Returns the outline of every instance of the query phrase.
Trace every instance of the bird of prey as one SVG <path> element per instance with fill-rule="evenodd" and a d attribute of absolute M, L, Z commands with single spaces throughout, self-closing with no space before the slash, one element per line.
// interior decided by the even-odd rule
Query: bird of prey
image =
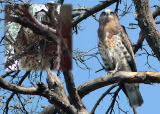
<path fill-rule="evenodd" d="M 15 51 L 16 55 L 20 55 L 18 57 L 18 69 L 21 70 L 43 70 L 47 69 L 51 67 L 54 69 L 56 68 L 52 65 L 57 66 L 57 62 L 56 64 L 55 62 L 57 58 L 57 46 L 50 41 L 47 40 L 44 36 L 36 34 L 30 29 L 27 27 L 23 27 L 23 25 L 20 29 L 20 30 L 15 41 L 15 46 L 16 44 Z M 50 19 L 48 16 L 48 12 L 43 9 L 37 12 L 36 12 L 34 16 L 38 21 L 47 26 L 50 26 Z"/>
<path fill-rule="evenodd" d="M 106 67 L 106 70 L 110 72 L 123 71 L 130 71 L 132 72 L 137 71 L 135 62 L 134 55 L 132 47 L 131 42 L 124 28 L 119 22 L 117 15 L 111 10 L 109 9 L 105 9 L 101 14 L 99 20 L 98 36 L 99 38 L 98 46 L 99 52 L 104 63 Z M 139 90 L 139 84 L 135 83 L 130 84 L 126 83 L 122 83 L 124 84 L 120 84 L 120 86 L 128 98 L 129 99 L 129 103 L 132 108 L 135 108 L 142 105 L 143 101 L 142 97 Z"/>

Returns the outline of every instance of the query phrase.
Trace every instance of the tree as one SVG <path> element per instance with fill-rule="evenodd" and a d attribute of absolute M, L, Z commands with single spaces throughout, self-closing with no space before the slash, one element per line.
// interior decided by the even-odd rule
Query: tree
<path fill-rule="evenodd" d="M 147 0 L 133 0 L 134 4 L 130 1 L 111 0 L 109 1 L 94 1 L 95 5 L 89 6 L 87 4 L 82 7 L 77 5 L 75 6 L 79 8 L 72 8 L 72 15 L 73 41 L 77 36 L 81 37 L 77 39 L 78 43 L 73 43 L 73 54 L 72 58 L 74 62 L 72 70 L 61 70 L 55 73 L 52 71 L 47 71 L 47 73 L 44 71 L 12 71 L 4 72 L 3 66 L 2 66 L 0 81 L 0 87 L 2 88 L 0 94 L 2 100 L 1 105 L 1 112 L 6 113 L 40 113 L 44 114 L 55 113 L 66 113 L 73 114 L 82 113 L 86 114 L 90 112 L 91 113 L 122 113 L 128 113 L 127 110 L 130 110 L 129 105 L 126 101 L 126 97 L 123 92 L 121 95 L 120 89 L 117 82 L 128 83 L 143 83 L 147 84 L 158 83 L 160 82 L 158 68 L 154 64 L 160 60 L 159 55 L 159 42 L 160 36 L 157 27 L 158 23 L 159 25 L 158 17 L 160 14 L 160 7 L 156 5 L 156 2 L 150 6 Z M 132 41 L 133 35 L 136 42 L 133 46 L 136 57 L 141 59 L 137 61 L 138 71 L 147 71 L 147 68 L 142 69 L 139 67 L 149 67 L 151 71 L 157 70 L 158 71 L 152 72 L 117 72 L 113 74 L 107 74 L 104 70 L 104 66 L 98 54 L 96 41 L 97 37 L 96 33 L 98 22 L 97 22 L 99 13 L 100 11 L 112 5 L 111 9 L 116 11 L 121 22 L 125 17 L 129 19 L 130 27 L 128 27 L 127 31 Z M 41 33 L 47 29 L 41 25 L 35 26 L 32 19 L 31 21 L 27 15 L 23 16 L 19 17 L 18 23 L 22 25 L 31 26 L 32 30 L 47 37 L 54 41 L 54 31 L 50 30 L 46 31 L 44 35 Z M 5 3 L 9 3 L 13 7 L 20 12 L 27 12 L 27 10 L 22 9 L 22 7 L 16 5 L 14 1 L 9 1 L 1 0 L 2 7 Z M 93 43 L 94 44 L 87 47 L 83 45 L 85 44 L 80 44 L 81 40 L 87 44 Z M 27 7 L 31 3 L 21 0 L 17 3 L 25 3 Z M 108 102 L 99 103 L 106 96 Z M 64 4 L 68 1 L 59 0 L 58 3 Z M 3 36 L 0 44 L 5 45 L 3 41 L 4 37 Z M 42 105 L 46 102 L 45 98 L 48 100 L 49 104 Z M 152 93 L 152 98 L 159 93 Z M 146 65 L 140 63 L 145 59 Z M 135 15 L 133 15 L 134 7 L 136 11 Z M 147 104 L 146 99 L 144 99 L 144 105 Z M 4 6 L 0 11 L 4 12 Z M 93 33 L 93 28 L 94 28 L 94 36 L 90 35 Z M 152 14 L 150 8 L 154 9 Z M 3 16 L 0 21 L 5 20 Z M 127 21 L 122 21 L 124 25 Z M 94 22 L 90 24 L 88 25 L 86 24 L 90 22 Z M 97 25 L 96 26 L 92 28 L 93 24 Z M 93 93 L 93 97 L 91 100 L 90 98 Z M 144 96 L 144 90 L 141 95 Z M 125 97 L 125 101 L 123 101 L 123 96 Z M 2 50 L 2 54 L 4 54 L 4 50 Z M 142 111 L 143 113 L 147 113 L 146 111 Z M 89 33 L 89 28 L 92 33 Z M 153 89 L 157 87 L 156 86 L 151 88 Z M 33 30 L 36 28 L 37 32 Z M 96 102 L 97 98 L 100 100 Z M 99 96 L 96 95 L 100 92 Z M 84 33 L 84 36 L 80 35 Z M 88 77 L 88 72 L 89 73 L 89 80 Z M 84 80 L 81 82 L 78 80 Z M 101 110 L 106 110 L 104 111 L 98 111 Z M 30 21 L 25 21 L 28 19 Z M 127 24 L 123 26 L 128 26 Z M 144 86 L 147 88 L 149 86 Z M 92 92 L 96 90 L 97 92 Z M 84 97 L 84 100 L 81 99 Z M 136 35 L 133 34 L 140 34 Z M 98 89 L 103 88 L 100 90 Z"/>

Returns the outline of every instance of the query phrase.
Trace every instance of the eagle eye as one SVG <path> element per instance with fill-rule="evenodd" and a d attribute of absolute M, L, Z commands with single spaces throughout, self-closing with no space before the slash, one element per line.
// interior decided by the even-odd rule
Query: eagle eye
<path fill-rule="evenodd" d="M 110 12 L 110 15 L 114 15 L 114 12 Z"/>
<path fill-rule="evenodd" d="M 45 16 L 45 19 L 48 20 L 48 16 Z"/>
<path fill-rule="evenodd" d="M 107 14 L 104 12 L 102 12 L 100 16 L 105 16 Z"/>

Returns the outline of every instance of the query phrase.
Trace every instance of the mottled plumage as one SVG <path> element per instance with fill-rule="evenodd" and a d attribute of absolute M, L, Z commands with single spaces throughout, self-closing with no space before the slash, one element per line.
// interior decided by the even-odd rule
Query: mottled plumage
<path fill-rule="evenodd" d="M 137 71 L 135 62 L 134 57 L 134 55 L 131 43 L 129 38 L 127 34 L 126 33 L 125 29 L 121 26 L 115 13 L 110 10 L 111 9 L 105 9 L 101 14 L 99 20 L 99 26 L 98 33 L 99 39 L 98 46 L 100 54 L 104 63 L 106 67 L 106 70 L 111 72 L 122 71 Z M 143 100 L 139 91 L 139 84 L 129 84 L 125 83 L 127 84 L 122 84 L 121 86 L 126 95 L 129 99 L 130 106 L 134 108 L 141 105 L 143 102 Z"/>
<path fill-rule="evenodd" d="M 15 51 L 16 55 L 18 55 L 20 56 L 17 56 L 18 62 L 18 69 L 21 70 L 41 70 L 50 69 L 48 68 L 56 69 L 56 66 L 58 66 L 56 62 L 57 56 L 57 46 L 50 41 L 47 40 L 44 36 L 36 34 L 30 29 L 27 27 L 23 27 L 23 25 L 20 29 L 20 30 L 15 41 L 15 46 L 16 44 Z M 41 11 L 35 13 L 34 17 L 43 24 L 50 26 L 50 22 L 51 23 L 46 11 L 42 9 Z"/>

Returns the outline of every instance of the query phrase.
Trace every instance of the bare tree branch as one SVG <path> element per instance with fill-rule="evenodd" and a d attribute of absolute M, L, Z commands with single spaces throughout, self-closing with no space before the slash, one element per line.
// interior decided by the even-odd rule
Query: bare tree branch
<path fill-rule="evenodd" d="M 89 93 L 99 88 L 115 83 L 119 82 L 124 83 L 143 83 L 147 84 L 154 83 L 160 83 L 160 73 L 150 72 L 130 72 L 120 71 L 113 74 L 105 75 L 103 76 L 87 82 L 84 84 L 78 87 L 78 92 L 81 98 L 82 98 Z M 64 101 L 61 99 L 60 99 L 58 95 L 54 93 L 45 86 L 42 82 L 38 82 L 36 87 L 26 87 L 20 86 L 6 82 L 1 76 L 0 78 L 0 83 L 1 81 L 0 87 L 12 91 L 16 93 L 25 94 L 29 94 L 40 95 L 45 97 L 50 100 L 48 101 L 52 103 L 53 103 L 60 107 L 63 111 L 68 112 L 66 111 L 72 112 L 69 114 L 71 114 L 76 111 L 76 110 L 72 108 L 73 107 L 67 105 L 66 101 Z"/>
<path fill-rule="evenodd" d="M 78 87 L 78 92 L 81 98 L 82 98 L 86 95 L 93 91 L 105 86 L 115 83 L 119 82 L 124 83 L 143 83 L 147 84 L 154 83 L 160 83 L 160 73 L 152 72 L 131 72 L 119 71 L 114 74 L 110 74 L 106 75 L 100 77 L 89 81 L 83 84 Z"/>
<path fill-rule="evenodd" d="M 50 70 L 47 70 L 47 81 L 49 89 L 58 95 L 60 99 L 64 100 L 68 106 L 69 104 L 70 106 L 70 103 L 66 94 L 63 87 L 62 82 L 54 72 Z M 54 111 L 55 110 L 58 112 L 63 113 L 61 109 L 59 109 L 56 105 L 52 107 Z M 51 108 L 50 106 L 49 108 Z"/>
<path fill-rule="evenodd" d="M 73 20 L 72 24 L 74 28 L 79 22 L 80 22 L 88 17 L 101 10 L 109 6 L 114 3 L 120 1 L 118 0 L 109 0 L 102 2 L 102 3 L 95 6 L 91 8 L 89 9 L 91 10 L 88 10 L 77 18 L 78 19 Z"/>
<path fill-rule="evenodd" d="M 89 114 L 85 107 L 81 99 L 82 98 L 89 93 L 102 87 L 107 86 L 113 84 L 112 87 L 107 90 L 100 98 L 92 109 L 91 113 L 94 113 L 99 103 L 103 98 L 106 95 L 116 86 L 120 83 L 143 83 L 147 84 L 154 83 L 160 83 L 160 73 L 148 72 L 126 72 L 122 71 L 100 77 L 87 82 L 76 88 L 72 72 L 65 70 L 63 72 L 70 100 L 66 95 L 61 80 L 51 71 L 47 71 L 47 86 L 42 82 L 38 82 L 36 87 L 26 87 L 20 86 L 25 78 L 23 76 L 21 80 L 18 80 L 18 85 L 13 84 L 6 81 L 3 79 L 9 75 L 17 77 L 12 71 L 0 76 L 0 87 L 13 92 L 8 100 L 8 104 L 15 94 L 22 94 L 39 95 L 44 97 L 48 99 L 48 101 L 52 104 L 45 108 L 41 113 L 42 114 L 48 113 L 73 114 Z M 134 52 L 138 52 L 139 47 L 140 49 L 145 36 L 154 52 L 160 60 L 160 48 L 159 44 L 160 44 L 159 34 L 156 27 L 155 23 L 158 24 L 160 23 L 159 21 L 155 22 L 149 17 L 153 16 L 154 19 L 160 15 L 160 7 L 157 7 L 156 11 L 152 15 L 146 0 L 134 0 L 136 4 L 136 7 L 139 12 L 138 13 L 139 24 L 143 32 L 140 32 L 140 36 L 136 46 Z M 44 36 L 50 41 L 57 43 L 55 39 L 59 31 L 57 31 L 49 26 L 46 26 L 40 23 L 29 13 L 28 9 L 29 5 L 23 0 L 17 0 L 26 4 L 26 5 L 18 5 L 11 1 L 7 0 L 0 0 L 0 3 L 11 3 L 14 8 L 19 10 L 13 10 L 14 13 L 17 14 L 18 18 L 11 15 L 7 20 L 10 21 L 20 23 L 23 27 L 28 27 L 36 33 Z M 84 10 L 84 12 L 77 12 L 71 15 L 73 19 L 76 19 L 72 21 L 73 28 L 74 27 L 83 20 L 92 15 L 96 20 L 95 13 L 111 5 L 112 4 L 117 2 L 117 11 L 118 9 L 118 2 L 121 0 L 105 0 L 100 4 L 96 5 L 95 7 L 89 8 L 86 7 L 82 8 L 72 9 L 75 11 Z M 113 97 L 113 99 L 109 108 L 109 111 L 111 114 L 114 109 L 114 103 L 118 101 L 116 101 L 116 97 L 121 88 L 118 89 Z M 64 0 L 58 0 L 58 3 L 63 4 Z M 21 102 L 22 107 L 25 111 L 25 105 Z M 64 34 L 69 33 L 64 28 Z M 81 56 L 76 56 L 78 57 L 73 59 L 81 59 Z M 17 96 L 20 101 L 21 101 L 21 97 Z M 19 106 L 15 106 L 15 108 L 20 108 Z M 143 1 L 143 3 L 140 2 L 136 3 L 138 1 Z M 82 56 L 86 55 L 86 53 L 83 53 Z M 64 61 L 65 65 L 68 62 Z M 25 74 L 27 75 L 30 73 L 28 72 Z M 73 103 L 74 107 L 70 104 Z M 8 105 L 6 102 L 6 108 Z M 144 11 L 144 6 L 146 11 Z M 151 44 L 150 42 L 151 39 Z"/>
<path fill-rule="evenodd" d="M 134 46 L 134 49 L 133 50 L 135 54 L 141 47 L 142 49 L 142 44 L 144 40 L 144 36 L 142 30 L 139 34 L 139 38 L 137 42 Z"/>
<path fill-rule="evenodd" d="M 142 49 L 142 44 L 144 40 L 145 37 L 144 36 L 142 30 L 139 34 L 139 38 L 137 42 L 134 46 L 134 53 L 136 53 L 141 47 Z M 152 15 L 154 19 L 158 16 L 160 15 L 160 7 L 158 7 L 152 14 Z M 160 22 L 160 21 L 158 21 L 154 23 L 159 24 Z"/>
<path fill-rule="evenodd" d="M 5 110 L 6 114 L 8 114 L 8 110 L 9 106 L 8 107 L 9 103 L 15 94 L 15 92 L 13 92 L 8 99 L 6 103 Z M 18 83 L 17 85 L 21 85 L 22 83 L 28 75 L 29 75 L 30 71 L 27 71 Z M 8 74 L 7 72 L 6 75 Z M 13 71 L 12 70 L 12 72 L 13 72 Z"/>
<path fill-rule="evenodd" d="M 77 109 L 81 112 L 87 112 L 85 113 L 89 112 L 86 110 L 84 105 L 79 96 L 76 88 L 74 84 L 74 81 L 73 76 L 71 71 L 63 71 L 64 76 L 67 88 L 68 92 L 72 102 Z"/>
<path fill-rule="evenodd" d="M 67 101 L 63 99 L 60 98 L 62 97 L 60 97 L 55 93 L 50 90 L 49 90 L 47 86 L 41 82 L 37 82 L 38 87 L 38 91 L 37 89 L 36 94 L 39 94 L 44 97 L 48 99 L 49 102 L 55 105 L 56 105 L 66 113 L 73 114 L 77 114 L 77 110 L 70 105 L 68 105 Z"/>
<path fill-rule="evenodd" d="M 136 11 L 138 15 L 138 17 L 137 15 L 139 25 L 149 45 L 153 51 L 155 55 L 156 55 L 158 60 L 160 60 L 160 34 L 154 21 L 151 11 L 148 1 L 149 0 L 133 0 L 135 5 Z"/>
<path fill-rule="evenodd" d="M 156 7 L 158 8 L 152 13 L 154 14 L 152 14 L 154 19 L 158 16 L 160 15 L 160 6 Z"/>
<path fill-rule="evenodd" d="M 98 100 L 91 111 L 90 114 L 94 114 L 95 111 L 100 102 L 106 95 L 110 93 L 111 90 L 117 86 L 118 86 L 118 83 L 117 83 L 113 85 L 104 93 L 102 95 Z"/>
<path fill-rule="evenodd" d="M 160 21 L 158 21 L 154 23 L 159 24 L 160 24 Z"/>
<path fill-rule="evenodd" d="M 14 72 L 16 71 L 10 71 L 0 77 L 4 78 L 9 75 L 13 73 Z"/>
<path fill-rule="evenodd" d="M 115 92 L 113 96 L 113 98 L 111 103 L 109 107 L 106 112 L 106 114 L 108 114 L 110 111 L 110 114 L 114 111 L 114 105 L 116 100 L 116 96 L 117 97 L 119 92 L 121 89 L 121 87 L 119 87 Z"/>
<path fill-rule="evenodd" d="M 67 113 L 68 112 L 71 114 L 76 114 L 76 109 L 75 109 L 66 103 L 66 101 L 62 99 L 55 93 L 54 93 L 50 90 L 49 90 L 47 86 L 46 86 L 41 82 L 37 82 L 37 85 L 39 86 L 33 87 L 26 87 L 20 86 L 10 83 L 6 81 L 1 77 L 0 78 L 0 84 L 1 82 L 0 87 L 3 87 L 1 88 L 6 89 L 12 91 L 16 93 L 22 94 L 26 94 L 39 95 L 44 97 L 48 99 L 50 103 L 55 104 L 65 112 Z"/>

